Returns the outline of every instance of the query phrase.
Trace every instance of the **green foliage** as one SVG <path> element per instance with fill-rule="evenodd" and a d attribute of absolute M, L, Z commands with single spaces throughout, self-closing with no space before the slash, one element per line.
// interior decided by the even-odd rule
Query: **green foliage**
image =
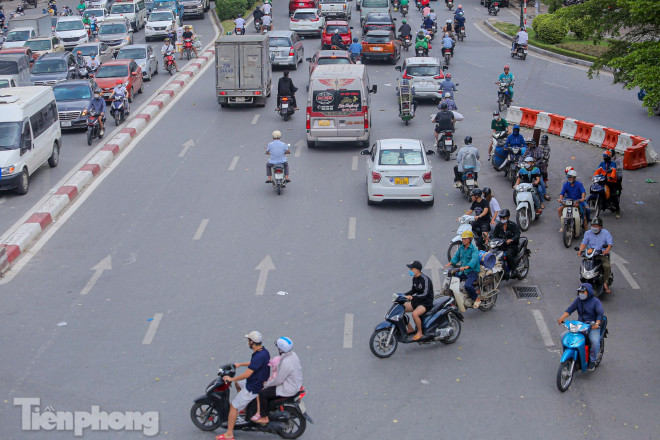
<path fill-rule="evenodd" d="M 216 9 L 218 17 L 222 21 L 231 19 L 235 19 L 239 14 L 244 14 L 248 6 L 247 0 L 220 0 L 216 2 Z"/>
<path fill-rule="evenodd" d="M 562 8 L 562 0 L 543 0 L 543 4 L 544 3 L 549 6 L 548 7 L 548 12 L 551 14 Z"/>
<path fill-rule="evenodd" d="M 247 9 L 249 9 L 253 7 L 257 0 L 247 0 Z"/>
<path fill-rule="evenodd" d="M 532 22 L 532 27 L 537 34 L 538 32 L 538 28 L 542 22 L 546 21 L 547 19 L 551 19 L 551 14 L 542 14 L 535 17 Z"/>
<path fill-rule="evenodd" d="M 561 18 L 553 16 L 549 16 L 551 17 L 541 22 L 538 26 L 537 34 L 540 40 L 549 44 L 556 44 L 561 42 L 566 36 L 568 32 L 568 27 L 565 21 Z"/>
<path fill-rule="evenodd" d="M 571 20 L 569 22 L 569 27 L 570 31 L 574 33 L 576 38 L 580 40 L 584 40 L 588 39 L 589 35 L 589 27 L 586 22 L 588 21 L 585 17 L 581 19 Z"/>

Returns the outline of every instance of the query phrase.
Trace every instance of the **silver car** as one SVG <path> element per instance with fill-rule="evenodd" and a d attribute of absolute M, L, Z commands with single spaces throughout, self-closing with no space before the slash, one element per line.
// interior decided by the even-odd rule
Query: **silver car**
<path fill-rule="evenodd" d="M 126 18 L 116 17 L 107 18 L 99 27 L 98 38 L 99 41 L 107 44 L 114 52 L 118 52 L 122 48 L 133 43 L 133 30 L 130 26 L 129 22 Z"/>
<path fill-rule="evenodd" d="M 79 45 L 73 48 L 72 52 L 75 56 L 79 50 L 82 52 L 82 56 L 88 61 L 93 53 L 100 64 L 101 64 L 112 59 L 113 57 L 113 50 L 110 49 L 108 45 L 102 42 L 93 42 Z"/>
<path fill-rule="evenodd" d="M 132 59 L 141 67 L 143 78 L 149 82 L 154 74 L 158 74 L 158 61 L 151 46 L 147 44 L 134 44 L 132 45 L 126 46 L 119 51 L 116 58 L 119 59 Z"/>
<path fill-rule="evenodd" d="M 434 57 L 411 57 L 405 59 L 403 65 L 395 68 L 402 73 L 402 78 L 409 80 L 414 88 L 415 97 L 421 99 L 431 99 L 438 100 L 442 99 L 442 95 L 440 91 L 440 84 L 444 78 L 440 60 Z"/>
<path fill-rule="evenodd" d="M 277 30 L 268 32 L 269 40 L 269 49 L 272 65 L 284 65 L 289 66 L 293 70 L 297 69 L 298 64 L 304 60 L 304 47 L 301 39 L 294 31 L 280 30 Z"/>

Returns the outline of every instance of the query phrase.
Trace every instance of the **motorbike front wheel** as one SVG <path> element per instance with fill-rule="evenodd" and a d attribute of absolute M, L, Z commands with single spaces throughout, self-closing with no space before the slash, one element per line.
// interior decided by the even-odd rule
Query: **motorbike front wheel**
<path fill-rule="evenodd" d="M 573 238 L 573 230 L 574 226 L 571 224 L 569 224 L 564 226 L 563 235 L 563 242 L 566 248 L 568 248 L 571 246 Z"/>
<path fill-rule="evenodd" d="M 388 337 L 390 332 L 390 328 L 375 330 L 370 339 L 370 349 L 375 356 L 381 358 L 387 358 L 393 355 L 398 346 L 398 341 L 396 337 L 396 329 L 391 339 L 390 344 L 386 346 Z"/>
<path fill-rule="evenodd" d="M 93 127 L 89 126 L 87 130 L 87 141 L 89 147 L 90 145 L 91 147 L 94 136 L 93 131 L 94 131 Z"/>
<path fill-rule="evenodd" d="M 448 313 L 448 319 L 449 323 L 448 327 L 453 330 L 452 336 L 446 339 L 441 339 L 440 342 L 447 345 L 456 342 L 456 341 L 460 335 L 461 331 L 461 321 L 452 313 Z"/>
<path fill-rule="evenodd" d="M 285 421 L 286 425 L 283 431 L 279 431 L 278 434 L 281 438 L 288 439 L 294 439 L 298 438 L 303 435 L 306 429 L 306 420 L 304 416 L 295 406 L 289 405 L 285 405 L 284 410 L 290 414 L 289 420 Z"/>
<path fill-rule="evenodd" d="M 528 230 L 530 221 L 528 209 L 527 208 L 523 208 L 517 211 L 517 221 L 520 228 L 523 232 Z"/>
<path fill-rule="evenodd" d="M 556 383 L 559 391 L 564 392 L 568 390 L 572 381 L 574 370 L 575 360 L 571 359 L 561 363 L 559 367 L 557 372 Z"/>
<path fill-rule="evenodd" d="M 448 261 L 451 261 L 454 255 L 458 248 L 461 244 L 461 242 L 452 242 L 449 247 L 447 251 L 447 257 Z"/>
<path fill-rule="evenodd" d="M 116 126 L 120 125 L 121 120 L 120 113 L 119 111 L 115 111 L 114 118 L 114 119 Z"/>
<path fill-rule="evenodd" d="M 194 403 L 190 411 L 190 416 L 194 425 L 201 430 L 206 431 L 212 431 L 216 429 L 221 425 L 221 421 L 218 412 L 210 401 L 202 402 Z"/>

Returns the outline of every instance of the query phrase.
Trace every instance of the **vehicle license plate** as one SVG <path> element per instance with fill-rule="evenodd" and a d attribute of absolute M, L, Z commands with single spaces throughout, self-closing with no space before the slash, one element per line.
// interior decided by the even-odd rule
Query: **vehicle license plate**
<path fill-rule="evenodd" d="M 289 107 L 288 103 L 283 103 L 281 106 L 282 109 L 287 109 Z"/>
<path fill-rule="evenodd" d="M 328 120 L 320 120 L 318 125 L 321 126 L 330 126 L 330 121 Z"/>
<path fill-rule="evenodd" d="M 300 409 L 303 414 L 306 413 L 306 407 L 304 403 L 302 400 L 298 402 L 299 406 Z"/>
<path fill-rule="evenodd" d="M 424 87 L 428 86 L 428 81 L 420 81 L 420 86 Z"/>
<path fill-rule="evenodd" d="M 237 102 L 245 102 L 246 100 L 246 98 L 244 97 L 236 97 L 235 100 Z"/>
<path fill-rule="evenodd" d="M 468 179 L 467 181 L 466 179 L 466 184 L 469 185 L 474 185 L 474 180 L 472 179 Z"/>
<path fill-rule="evenodd" d="M 61 126 L 64 127 L 71 127 L 72 124 L 71 121 L 59 121 L 61 122 Z"/>
<path fill-rule="evenodd" d="M 452 146 L 452 141 L 450 140 L 445 140 L 445 145 L 450 146 Z"/>
<path fill-rule="evenodd" d="M 373 47 L 372 50 L 375 51 L 383 51 L 383 48 L 381 47 Z"/>
<path fill-rule="evenodd" d="M 409 178 L 407 177 L 398 177 L 396 178 L 395 179 L 395 185 L 408 185 L 409 183 Z"/>

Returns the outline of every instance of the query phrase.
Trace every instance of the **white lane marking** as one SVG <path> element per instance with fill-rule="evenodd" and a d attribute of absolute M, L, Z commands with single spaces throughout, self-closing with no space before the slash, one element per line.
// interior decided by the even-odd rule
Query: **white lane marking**
<path fill-rule="evenodd" d="M 549 330 L 545 322 L 541 312 L 537 309 L 532 309 L 532 315 L 533 313 L 538 328 L 543 340 L 546 347 L 551 347 L 555 345 L 553 341 Z"/>
<path fill-rule="evenodd" d="M 353 342 L 354 314 L 346 314 L 345 317 L 344 333 L 343 348 L 352 348 Z"/>
<path fill-rule="evenodd" d="M 263 295 L 265 289 L 268 273 L 271 270 L 275 270 L 275 267 L 270 256 L 268 254 L 260 263 L 255 269 L 256 270 L 260 271 L 255 294 L 258 295 Z"/>
<path fill-rule="evenodd" d="M 424 268 L 430 271 L 432 276 L 432 282 L 434 285 L 434 291 L 442 291 L 441 285 L 440 272 L 443 268 L 442 264 L 435 255 L 431 255 L 428 260 Z"/>
<path fill-rule="evenodd" d="M 202 236 L 206 228 L 209 221 L 209 219 L 202 219 L 202 220 L 198 228 L 193 237 L 193 240 L 199 240 Z"/>
<path fill-rule="evenodd" d="M 355 171 L 359 168 L 358 167 L 359 156 L 353 156 L 352 159 L 352 170 Z"/>
<path fill-rule="evenodd" d="M 466 60 L 463 60 L 461 61 L 469 65 L 479 68 L 483 68 L 483 66 Z"/>
<path fill-rule="evenodd" d="M 192 87 L 197 80 L 215 63 L 209 62 L 188 84 L 188 88 L 178 95 L 170 102 L 169 106 L 162 111 L 153 119 L 151 124 L 146 126 L 145 130 L 135 138 L 115 160 L 108 166 L 104 172 L 100 174 L 61 216 L 56 223 L 52 224 L 46 232 L 32 247 L 28 252 L 24 253 L 16 264 L 0 278 L 0 286 L 9 283 L 30 261 L 50 239 L 82 205 L 92 194 L 97 187 L 111 174 L 140 142 L 157 124 Z M 77 171 L 86 161 L 71 171 Z M 50 197 L 49 193 L 43 198 Z M 60 182 L 57 186 L 62 186 Z M 41 205 L 37 204 L 35 208 Z"/>
<path fill-rule="evenodd" d="M 252 125 L 256 125 L 258 120 L 259 120 L 260 116 L 260 114 L 256 114 L 252 120 L 251 123 Z"/>
<path fill-rule="evenodd" d="M 93 267 L 90 269 L 96 271 L 84 287 L 80 293 L 82 295 L 87 295 L 91 290 L 102 275 L 104 271 L 112 269 L 111 258 L 110 254 L 106 257 Z"/>
<path fill-rule="evenodd" d="M 302 152 L 302 149 L 305 143 L 304 140 L 299 140 L 295 145 L 297 148 L 294 154 L 295 157 L 300 157 Z"/>
<path fill-rule="evenodd" d="M 611 251 L 611 264 L 616 265 L 619 270 L 631 287 L 631 288 L 636 290 L 641 288 L 635 280 L 633 276 L 624 265 L 630 263 L 619 255 Z"/>
<path fill-rule="evenodd" d="M 5 203 L 6 199 L 6 197 L 2 197 L 1 199 L 0 197 L 0 204 L 1 204 Z"/>
<path fill-rule="evenodd" d="M 569 89 L 569 86 L 553 83 L 545 81 L 544 83 L 547 85 L 554 87 L 556 87 L 564 89 Z"/>
<path fill-rule="evenodd" d="M 143 345 L 147 345 L 151 344 L 163 315 L 162 313 L 156 313 L 149 326 L 142 342 Z"/>
<path fill-rule="evenodd" d="M 350 217 L 349 222 L 348 240 L 349 239 L 355 239 L 356 231 L 356 217 Z"/>
<path fill-rule="evenodd" d="M 187 145 L 185 146 L 184 146 L 182 150 L 179 154 L 178 157 L 184 157 L 187 152 L 190 148 L 191 147 Z"/>
<path fill-rule="evenodd" d="M 228 170 L 231 171 L 233 171 L 237 165 L 239 160 L 239 156 L 235 156 L 232 161 L 230 165 Z"/>

